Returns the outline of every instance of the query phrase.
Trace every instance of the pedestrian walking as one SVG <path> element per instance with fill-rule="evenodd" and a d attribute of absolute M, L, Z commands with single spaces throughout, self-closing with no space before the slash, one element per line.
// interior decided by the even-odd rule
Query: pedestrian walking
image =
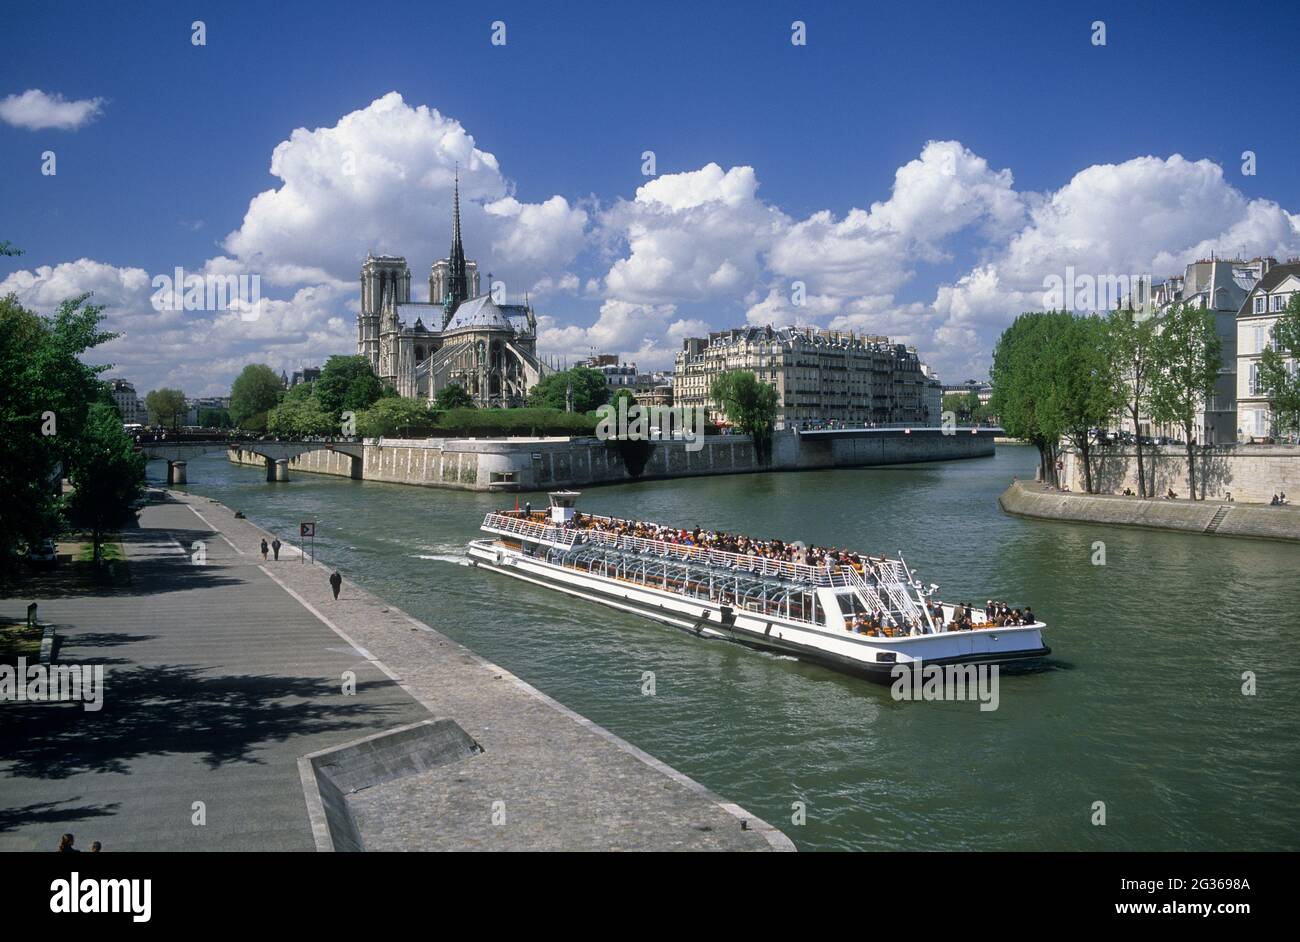
<path fill-rule="evenodd" d="M 79 852 L 74 845 L 75 841 L 73 833 L 66 833 L 61 836 L 58 848 L 58 852 L 63 853 Z"/>
<path fill-rule="evenodd" d="M 280 540 L 276 537 L 271 544 L 273 551 L 275 560 L 278 561 L 278 556 L 282 545 Z"/>
<path fill-rule="evenodd" d="M 337 601 L 342 583 L 342 578 L 338 571 L 334 571 L 329 578 L 329 582 L 331 586 L 334 600 Z"/>
<path fill-rule="evenodd" d="M 265 562 L 268 556 L 268 545 L 265 539 L 263 538 L 260 544 L 260 552 Z"/>

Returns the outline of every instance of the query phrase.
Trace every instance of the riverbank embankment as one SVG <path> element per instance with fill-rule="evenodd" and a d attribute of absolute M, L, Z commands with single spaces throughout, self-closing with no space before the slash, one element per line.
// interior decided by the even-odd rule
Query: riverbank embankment
<path fill-rule="evenodd" d="M 1001 494 L 998 505 L 1006 512 L 1017 516 L 1066 522 L 1136 527 L 1235 537 L 1300 542 L 1300 508 L 1212 500 L 1200 501 L 1153 499 L 1123 496 L 1063 492 L 1037 482 L 1016 481 Z"/>
<path fill-rule="evenodd" d="M 39 600 L 42 621 L 58 626 L 63 663 L 104 664 L 103 707 L 94 712 L 37 702 L 7 705 L 0 723 L 8 747 L 0 758 L 6 805 L 18 810 L 0 834 L 0 850 L 53 849 L 61 832 L 74 831 L 80 845 L 99 839 L 107 850 L 791 850 L 786 835 L 446 636 L 344 577 L 337 599 L 330 589 L 331 570 L 287 544 L 266 559 L 260 547 L 274 536 L 215 500 L 168 490 L 141 509 L 137 526 L 123 530 L 130 584 L 70 591 L 57 570 L 0 601 L 0 616 L 16 618 L 28 601 Z M 527 644 L 525 626 L 502 624 Z"/>
<path fill-rule="evenodd" d="M 422 486 L 481 491 L 531 491 L 633 481 L 774 471 L 883 466 L 993 456 L 1000 429 L 881 428 L 777 432 L 766 460 L 761 460 L 750 437 L 741 435 L 708 436 L 693 442 L 666 440 L 652 442 L 643 466 L 634 474 L 616 443 L 587 438 L 481 439 L 366 439 L 359 460 L 328 447 L 307 451 L 290 460 L 286 470 Z M 231 462 L 263 467 L 268 460 L 251 444 L 228 451 Z"/>

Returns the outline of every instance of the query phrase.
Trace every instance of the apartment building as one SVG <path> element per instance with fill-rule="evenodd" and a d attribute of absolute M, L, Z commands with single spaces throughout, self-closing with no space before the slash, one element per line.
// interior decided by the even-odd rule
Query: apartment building
<path fill-rule="evenodd" d="M 805 327 L 776 328 L 770 326 L 740 328 L 709 333 L 708 337 L 688 338 L 674 360 L 673 401 L 678 406 L 703 407 L 714 421 L 726 422 L 725 410 L 708 394 L 713 379 L 726 370 L 750 369 L 759 380 L 774 386 L 778 394 L 777 422 L 782 425 L 830 422 L 858 425 L 899 423 L 938 424 L 941 399 L 940 383 L 923 367 L 915 350 L 880 336 L 862 336 L 852 332 Z"/>
<path fill-rule="evenodd" d="M 1268 396 L 1259 386 L 1259 363 L 1263 352 L 1272 343 L 1271 330 L 1293 296 L 1300 291 L 1300 260 L 1292 259 L 1286 263 L 1272 265 L 1244 299 L 1236 318 L 1237 441 L 1247 442 L 1276 435 L 1275 418 Z M 1297 365 L 1293 360 L 1290 365 L 1294 370 Z"/>

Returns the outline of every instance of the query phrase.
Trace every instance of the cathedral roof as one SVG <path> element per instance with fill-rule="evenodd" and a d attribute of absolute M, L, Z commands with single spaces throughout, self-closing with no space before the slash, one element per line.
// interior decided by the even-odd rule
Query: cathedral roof
<path fill-rule="evenodd" d="M 461 303 L 444 329 L 444 333 L 459 329 L 469 328 L 482 329 L 498 329 L 514 331 L 516 328 L 493 301 L 490 294 L 485 294 Z"/>

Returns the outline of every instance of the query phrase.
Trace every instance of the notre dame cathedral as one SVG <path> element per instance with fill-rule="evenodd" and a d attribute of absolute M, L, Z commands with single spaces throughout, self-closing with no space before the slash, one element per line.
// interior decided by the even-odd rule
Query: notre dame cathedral
<path fill-rule="evenodd" d="M 432 399 L 449 384 L 460 384 L 479 407 L 522 406 L 530 389 L 551 369 L 536 357 L 536 319 L 530 305 L 496 304 L 490 294 L 480 295 L 477 262 L 466 260 L 461 242 L 458 179 L 454 195 L 452 244 L 449 257 L 434 262 L 429 275 L 429 302 L 410 301 L 411 274 L 404 257 L 367 255 L 361 271 L 361 311 L 358 317 L 358 353 L 366 357 L 379 380 L 394 387 L 402 397 Z"/>

